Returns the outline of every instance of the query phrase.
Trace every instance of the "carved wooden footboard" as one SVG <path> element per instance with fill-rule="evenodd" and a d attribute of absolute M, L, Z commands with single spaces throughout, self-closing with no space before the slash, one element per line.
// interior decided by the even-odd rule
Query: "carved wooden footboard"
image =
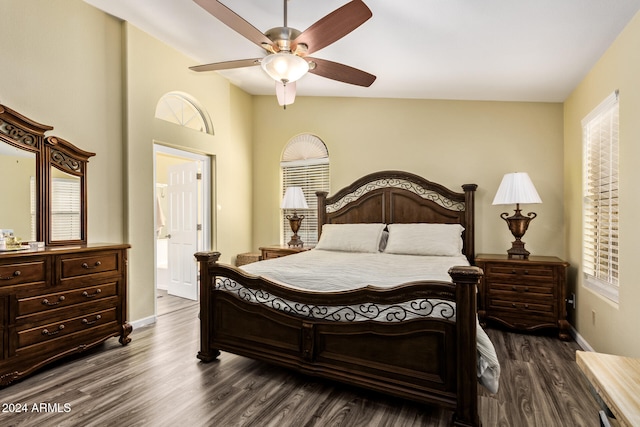
<path fill-rule="evenodd" d="M 454 426 L 479 426 L 477 404 L 476 351 L 476 287 L 482 273 L 477 267 L 453 267 L 450 272 L 453 282 L 417 282 L 383 290 L 370 287 L 353 291 L 330 293 L 310 293 L 285 287 L 218 262 L 219 252 L 202 252 L 195 255 L 200 265 L 201 291 L 201 347 L 198 358 L 205 362 L 215 359 L 221 350 L 295 369 L 303 373 L 346 383 L 420 402 L 444 406 L 454 410 Z M 426 317 L 397 322 L 353 321 L 335 321 L 308 317 L 286 312 L 286 301 L 294 301 L 309 307 L 328 305 L 348 307 L 366 302 L 391 304 L 433 298 L 455 303 L 455 317 L 451 319 Z M 256 303 L 242 293 L 234 294 L 220 286 L 220 280 L 229 280 L 242 286 L 248 292 L 258 294 L 271 304 Z"/>

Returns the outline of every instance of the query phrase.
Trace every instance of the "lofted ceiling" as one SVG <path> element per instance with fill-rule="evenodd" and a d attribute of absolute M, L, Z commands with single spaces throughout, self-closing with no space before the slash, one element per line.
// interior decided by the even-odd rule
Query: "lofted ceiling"
<path fill-rule="evenodd" d="M 297 96 L 326 96 L 563 102 L 640 8 L 640 0 L 364 0 L 374 16 L 345 37 L 317 52 L 312 56 L 345 64 L 377 75 L 376 81 L 368 88 L 350 85 L 308 74 L 297 82 Z M 265 56 L 263 50 L 223 24 L 191 0 L 84 0 L 90 4 L 130 23 L 193 59 L 193 65 Z M 262 32 L 283 25 L 283 0 L 221 0 L 224 4 Z M 288 0 L 288 26 L 302 31 L 327 14 L 345 4 L 347 0 Z M 274 82 L 257 66 L 232 70 L 215 71 L 250 94 L 261 95 L 275 94 Z"/>

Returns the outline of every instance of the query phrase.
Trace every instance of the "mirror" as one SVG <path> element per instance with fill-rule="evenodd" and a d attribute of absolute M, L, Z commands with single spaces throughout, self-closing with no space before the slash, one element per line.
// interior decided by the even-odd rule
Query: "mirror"
<path fill-rule="evenodd" d="M 50 126 L 40 124 L 0 104 L 0 193 L 3 199 L 3 204 L 0 210 L 0 229 L 13 230 L 14 236 L 19 237 L 24 241 L 42 241 L 48 245 L 87 244 L 86 170 L 88 160 L 94 153 L 84 151 L 62 138 L 51 136 L 45 137 L 45 132 L 54 129 Z"/>
<path fill-rule="evenodd" d="M 24 241 L 37 241 L 37 226 L 36 215 L 38 208 L 36 189 L 36 154 L 13 146 L 0 140 L 0 191 L 3 201 L 3 207 L 0 211 L 0 230 L 12 230 L 14 235 Z"/>
<path fill-rule="evenodd" d="M 46 245 L 52 245 L 86 243 L 86 213 L 86 169 L 88 158 L 96 154 L 81 150 L 69 142 L 58 137 L 50 136 L 45 139 L 45 154 L 47 174 L 45 183 L 47 199 L 45 237 Z"/>

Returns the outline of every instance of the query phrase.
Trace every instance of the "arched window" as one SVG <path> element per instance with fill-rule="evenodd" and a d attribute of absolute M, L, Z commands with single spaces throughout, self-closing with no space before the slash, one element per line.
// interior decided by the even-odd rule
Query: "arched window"
<path fill-rule="evenodd" d="M 166 121 L 190 128 L 195 130 L 213 135 L 213 127 L 207 113 L 194 98 L 185 93 L 179 92 L 170 92 L 162 96 L 158 102 L 156 108 L 155 117 Z"/>
<path fill-rule="evenodd" d="M 281 158 L 282 180 L 281 196 L 283 196 L 287 188 L 293 186 L 302 187 L 309 210 L 299 210 L 298 214 L 305 216 L 298 234 L 306 246 L 316 244 L 318 236 L 317 221 L 317 202 L 316 191 L 329 191 L 330 184 L 329 169 L 329 154 L 326 146 L 322 140 L 315 135 L 307 134 L 301 134 L 292 138 L 286 145 Z M 283 213 L 283 227 L 282 242 L 288 242 L 292 233 L 286 216 L 294 212 L 285 209 Z"/>

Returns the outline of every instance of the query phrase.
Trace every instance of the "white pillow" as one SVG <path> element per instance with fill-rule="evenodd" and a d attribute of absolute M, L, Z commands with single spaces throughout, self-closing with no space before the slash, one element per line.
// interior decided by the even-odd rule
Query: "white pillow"
<path fill-rule="evenodd" d="M 373 253 L 378 252 L 382 234 L 386 224 L 373 223 L 375 224 L 324 224 L 322 228 L 322 233 L 319 242 L 314 249 L 353 252 L 362 252 Z"/>
<path fill-rule="evenodd" d="M 416 224 L 388 224 L 389 238 L 384 253 L 416 255 L 456 256 L 462 253 L 463 244 L 461 234 L 464 229 L 460 224 L 438 224 L 420 223 Z"/>

